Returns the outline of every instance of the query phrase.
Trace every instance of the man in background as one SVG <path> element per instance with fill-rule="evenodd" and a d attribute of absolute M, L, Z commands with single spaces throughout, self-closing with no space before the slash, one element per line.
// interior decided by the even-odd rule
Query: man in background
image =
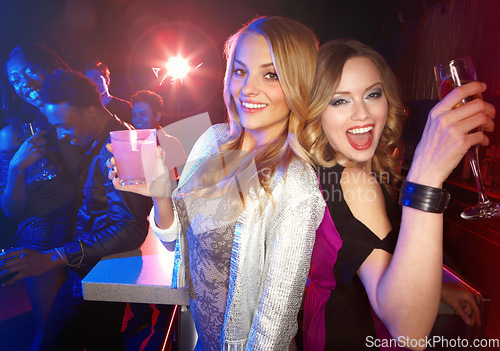
<path fill-rule="evenodd" d="M 163 100 L 161 96 L 152 91 L 142 90 L 135 93 L 134 94 L 131 99 L 132 105 L 132 124 L 138 129 L 161 129 L 163 113 Z"/>
<path fill-rule="evenodd" d="M 107 176 L 106 162 L 111 156 L 105 145 L 110 142 L 109 131 L 127 129 L 128 127 L 115 117 L 103 106 L 97 89 L 91 81 L 79 73 L 59 70 L 47 78 L 42 88 L 42 96 L 48 121 L 56 128 L 59 139 L 66 140 L 84 150 L 85 154 L 80 162 L 75 179 L 77 204 L 73 240 L 46 254 L 50 256 L 53 265 L 64 265 L 70 268 L 67 280 L 59 291 L 49 317 L 46 337 L 42 342 L 42 350 L 61 350 L 86 349 L 119 350 L 124 349 L 124 339 L 120 329 L 126 304 L 83 300 L 81 280 L 99 260 L 105 256 L 138 248 L 147 236 L 149 225 L 147 217 L 152 204 L 149 198 L 116 190 Z"/>
<path fill-rule="evenodd" d="M 109 93 L 110 79 L 110 70 L 105 64 L 98 60 L 94 59 L 84 66 L 83 71 L 86 77 L 92 80 L 97 86 L 101 97 L 101 101 L 104 107 L 114 115 L 116 115 L 123 121 L 132 124 L 132 105 L 127 101 L 113 96 Z"/>

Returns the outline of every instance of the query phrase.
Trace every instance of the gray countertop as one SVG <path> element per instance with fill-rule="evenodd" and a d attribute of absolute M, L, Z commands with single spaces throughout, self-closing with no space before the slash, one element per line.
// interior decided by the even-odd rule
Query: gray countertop
<path fill-rule="evenodd" d="M 145 241 L 139 249 L 106 257 L 101 260 L 89 273 L 83 280 L 83 289 L 84 299 L 98 301 L 129 302 L 162 304 L 181 305 L 188 305 L 188 297 L 187 288 L 177 289 L 171 289 L 171 281 L 174 256 L 174 252 L 168 251 L 154 234 L 150 231 Z"/>

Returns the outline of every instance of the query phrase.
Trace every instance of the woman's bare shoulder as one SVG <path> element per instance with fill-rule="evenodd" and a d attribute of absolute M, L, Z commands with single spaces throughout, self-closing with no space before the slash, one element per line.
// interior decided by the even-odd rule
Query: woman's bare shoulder
<path fill-rule="evenodd" d="M 0 151 L 4 151 L 9 150 L 16 147 L 20 145 L 21 143 L 18 137 L 18 134 L 16 130 L 13 126 L 9 125 L 0 130 Z"/>

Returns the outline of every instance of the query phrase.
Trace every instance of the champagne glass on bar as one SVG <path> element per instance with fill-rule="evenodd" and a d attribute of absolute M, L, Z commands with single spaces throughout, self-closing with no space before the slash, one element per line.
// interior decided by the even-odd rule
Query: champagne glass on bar
<path fill-rule="evenodd" d="M 450 61 L 444 64 L 439 64 L 434 67 L 434 71 L 438 90 L 439 98 L 442 99 L 456 87 L 477 80 L 475 67 L 470 56 L 464 56 Z M 474 145 L 468 150 L 467 154 L 476 183 L 479 198 L 478 202 L 475 206 L 467 208 L 461 213 L 461 217 L 465 219 L 485 219 L 500 215 L 500 205 L 490 200 L 486 195 L 480 169 L 478 153 L 479 145 Z M 482 99 L 481 94 L 477 94 L 463 99 L 455 108 L 460 106 L 475 99 Z"/>

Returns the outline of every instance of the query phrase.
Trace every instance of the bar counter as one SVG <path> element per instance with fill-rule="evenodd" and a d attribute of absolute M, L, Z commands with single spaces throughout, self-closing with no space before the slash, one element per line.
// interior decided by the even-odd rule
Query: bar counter
<path fill-rule="evenodd" d="M 163 304 L 178 305 L 189 305 L 187 289 L 171 289 L 171 281 L 174 256 L 174 252 L 168 251 L 150 229 L 146 239 L 140 249 L 105 257 L 93 268 L 83 280 L 83 291 L 85 300 Z"/>
<path fill-rule="evenodd" d="M 460 274 L 481 292 L 490 302 L 486 312 L 486 336 L 493 338 L 500 338 L 500 279 L 497 273 L 500 268 L 500 216 L 485 220 L 465 220 L 460 217 L 460 213 L 466 208 L 477 203 L 478 197 L 476 187 L 472 180 L 464 180 L 457 178 L 451 178 L 445 183 L 445 188 L 450 191 L 452 197 L 449 208 L 445 211 L 444 222 L 444 263 Z M 500 202 L 500 189 L 487 188 L 487 195 L 492 201 Z"/>
<path fill-rule="evenodd" d="M 192 350 L 197 340 L 197 336 L 190 310 L 186 307 L 189 303 L 187 288 L 179 289 L 172 289 L 171 284 L 174 256 L 174 251 L 168 251 L 150 229 L 147 238 L 139 249 L 106 257 L 101 260 L 87 275 L 82 282 L 84 299 L 98 301 L 123 302 L 154 304 L 179 305 L 180 309 L 178 320 L 174 316 L 170 322 L 176 325 L 169 325 L 162 350 L 168 349 L 172 327 L 176 328 L 179 342 L 177 349 L 182 350 Z"/>

